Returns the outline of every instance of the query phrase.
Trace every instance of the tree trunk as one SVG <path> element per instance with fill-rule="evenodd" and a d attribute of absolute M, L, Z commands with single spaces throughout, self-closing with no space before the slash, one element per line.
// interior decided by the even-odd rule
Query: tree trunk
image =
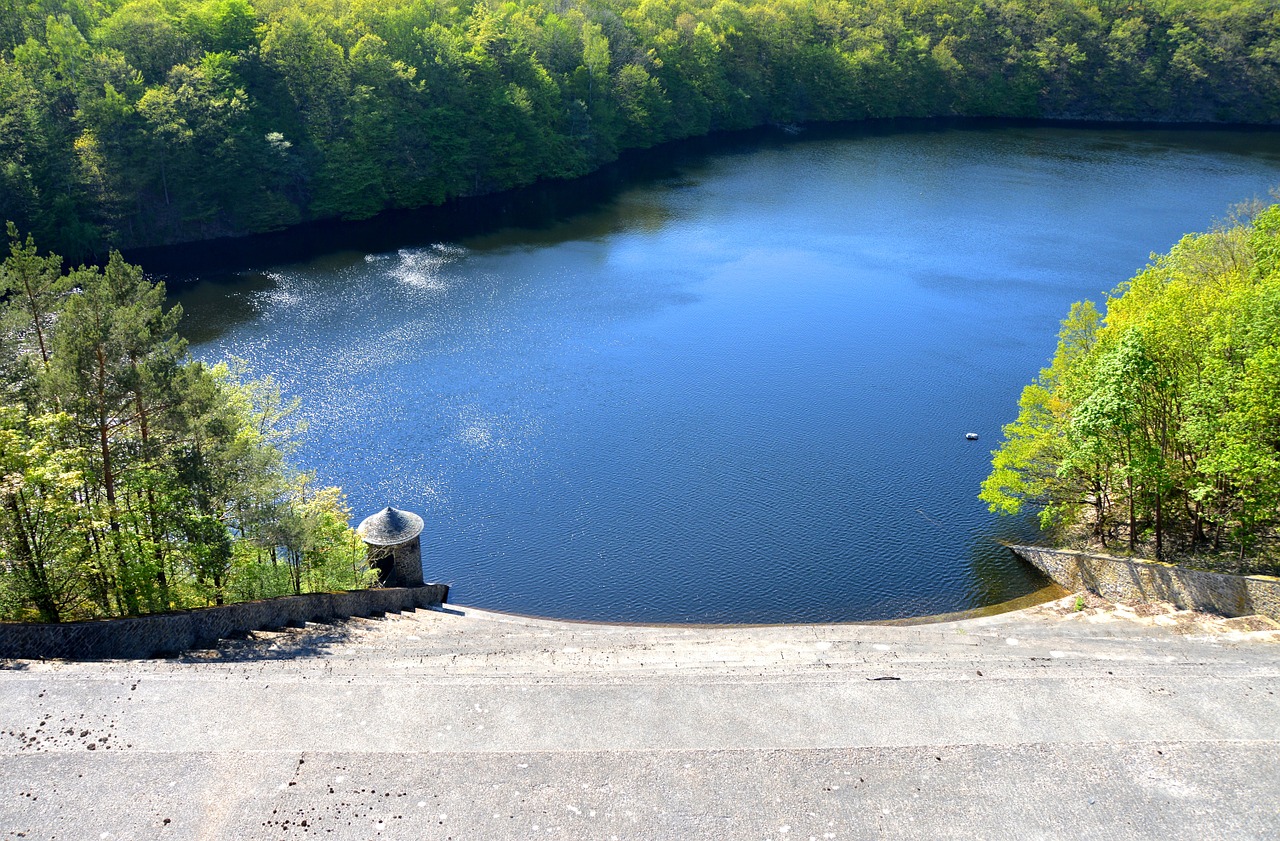
<path fill-rule="evenodd" d="M 162 609 L 172 608 L 165 564 L 165 559 L 160 536 L 161 532 L 154 490 L 148 485 L 145 490 L 148 509 L 147 515 L 156 568 L 156 578 L 160 593 Z M 134 395 L 139 418 L 139 427 L 141 438 L 143 461 L 150 468 L 151 451 L 147 411 L 140 389 L 135 388 Z M 131 365 L 137 378 L 138 370 L 136 358 L 131 353 Z"/>
<path fill-rule="evenodd" d="M 31 287 L 30 278 L 24 276 L 24 287 L 32 315 L 32 319 L 43 364 L 46 369 L 48 368 L 49 357 L 46 346 L 42 321 L 43 315 L 34 292 Z"/>
<path fill-rule="evenodd" d="M 49 585 L 47 571 L 43 563 L 34 550 L 18 498 L 18 494 L 7 494 L 6 503 L 12 517 L 12 528 L 15 539 L 14 549 L 17 563 L 26 570 L 26 576 L 28 580 L 28 594 L 43 622 L 56 623 L 60 621 L 60 614 Z"/>
<path fill-rule="evenodd" d="M 1155 539 L 1156 543 L 1155 552 L 1155 556 L 1157 561 L 1163 560 L 1164 555 L 1163 544 L 1163 522 L 1162 489 L 1158 487 L 1155 498 Z"/>
<path fill-rule="evenodd" d="M 1126 479 L 1128 494 L 1128 542 L 1130 554 L 1136 551 L 1136 516 L 1133 484 L 1131 479 Z"/>
<path fill-rule="evenodd" d="M 97 384 L 98 400 L 98 432 L 103 468 L 103 484 L 107 504 L 109 525 L 112 535 L 112 547 L 120 572 L 118 587 L 119 594 L 123 599 L 123 611 L 135 616 L 139 611 L 138 596 L 129 575 L 129 565 L 120 542 L 121 528 L 118 517 L 116 487 L 109 438 L 109 423 L 107 415 L 106 383 L 107 379 L 105 353 L 99 345 L 95 350 L 98 364 L 98 380 Z"/>
<path fill-rule="evenodd" d="M 1102 547 L 1106 548 L 1105 521 L 1105 502 L 1101 482 L 1095 481 L 1093 489 L 1093 503 L 1095 511 L 1093 530 L 1093 535 L 1099 542 Z"/>

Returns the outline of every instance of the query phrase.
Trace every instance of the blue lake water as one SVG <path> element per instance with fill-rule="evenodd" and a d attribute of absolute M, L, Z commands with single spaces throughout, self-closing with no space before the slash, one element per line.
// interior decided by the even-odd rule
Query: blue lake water
<path fill-rule="evenodd" d="M 997 519 L 975 498 L 1002 426 L 1015 415 L 1018 393 L 1052 354 L 1058 323 L 1074 300 L 1103 296 L 1180 238 L 1280 183 L 1280 134 L 1007 127 L 888 131 L 832 129 L 676 155 L 573 211 L 512 225 L 499 216 L 465 236 L 442 239 L 431 225 L 399 235 L 394 247 L 332 251 L 320 242 L 309 260 L 197 278 L 175 295 L 188 311 L 184 327 L 201 359 L 239 357 L 298 397 L 308 426 L 294 460 L 348 493 L 356 521 L 388 504 L 422 513 L 425 576 L 452 584 L 451 600 L 475 606 L 565 618 L 684 622 L 844 621 L 931 614 L 988 605 L 1032 592 L 1045 583 L 996 541 L 1035 537 L 1034 520 Z"/>

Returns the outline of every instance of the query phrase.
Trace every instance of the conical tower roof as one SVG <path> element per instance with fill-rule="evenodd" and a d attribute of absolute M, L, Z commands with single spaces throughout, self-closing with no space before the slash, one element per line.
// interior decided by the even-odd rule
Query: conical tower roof
<path fill-rule="evenodd" d="M 423 530 L 424 520 L 416 514 L 391 507 L 387 508 L 363 520 L 356 531 L 365 543 L 380 546 L 390 546 L 402 544 L 412 539 Z"/>

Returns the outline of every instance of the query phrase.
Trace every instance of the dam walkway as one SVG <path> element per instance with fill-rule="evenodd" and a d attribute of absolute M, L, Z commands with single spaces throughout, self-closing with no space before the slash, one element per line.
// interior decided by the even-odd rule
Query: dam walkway
<path fill-rule="evenodd" d="M 1280 627 L 1257 617 L 1223 620 L 1162 608 L 1085 607 L 1068 598 L 1013 613 L 934 624 L 719 627 L 603 625 L 516 617 L 455 606 L 260 634 L 170 659 L 89 663 L 9 661 L 0 672 L 0 839 L 570 839 L 1153 838 L 1280 838 Z"/>

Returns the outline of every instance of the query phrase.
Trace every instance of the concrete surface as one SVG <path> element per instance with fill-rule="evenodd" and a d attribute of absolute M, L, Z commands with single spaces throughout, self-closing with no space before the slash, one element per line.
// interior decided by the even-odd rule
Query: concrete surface
<path fill-rule="evenodd" d="M 1220 620 L 1163 607 L 1118 608 L 1091 598 L 1083 611 L 1069 598 L 1018 613 L 920 626 L 636 627 L 554 622 L 453 607 L 269 633 L 169 660 L 80 663 L 10 661 L 0 675 L 0 838 L 679 839 L 1026 838 L 1280 838 L 1280 626 L 1261 618 Z"/>

